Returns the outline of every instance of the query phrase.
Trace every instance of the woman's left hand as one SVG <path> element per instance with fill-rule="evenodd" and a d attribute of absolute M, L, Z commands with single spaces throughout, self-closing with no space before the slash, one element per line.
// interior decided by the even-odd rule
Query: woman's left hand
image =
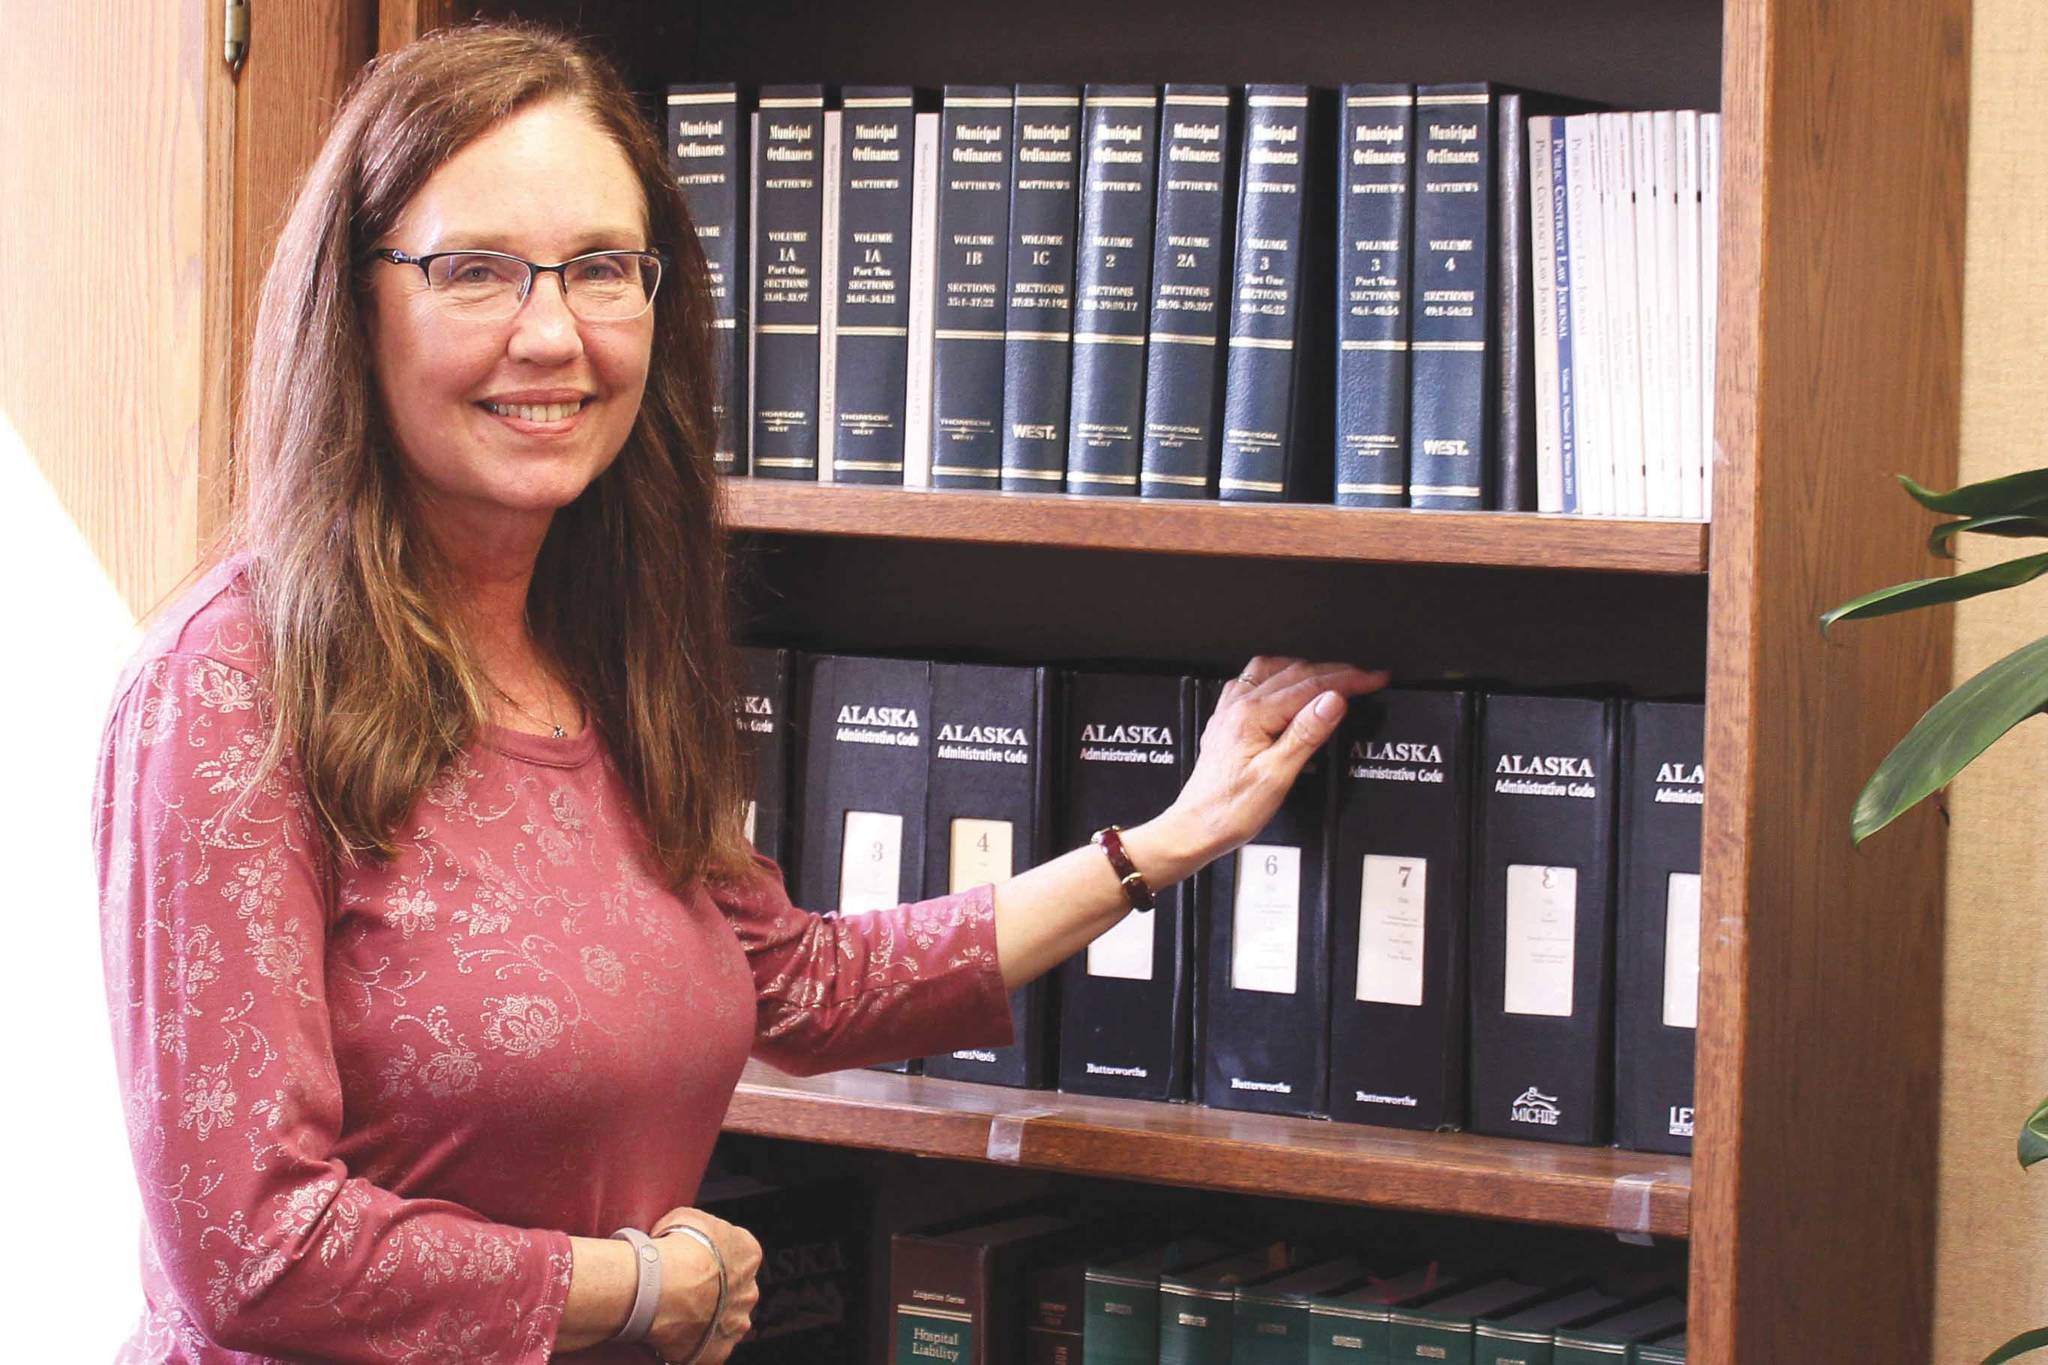
<path fill-rule="evenodd" d="M 1225 688 L 1202 736 L 1198 758 L 1188 782 L 1160 821 L 1179 827 L 1201 865 L 1234 850 L 1257 834 L 1273 817 L 1309 757 L 1331 738 L 1346 712 L 1347 699 L 1385 687 L 1389 674 L 1336 663 L 1313 663 L 1292 657 L 1256 657 Z"/>

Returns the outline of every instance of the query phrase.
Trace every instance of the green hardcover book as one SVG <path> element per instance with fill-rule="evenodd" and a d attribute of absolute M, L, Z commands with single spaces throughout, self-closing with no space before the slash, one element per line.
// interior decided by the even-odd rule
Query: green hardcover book
<path fill-rule="evenodd" d="M 1686 1332 L 1682 1329 L 1668 1335 L 1634 1346 L 1629 1360 L 1643 1365 L 1685 1365 L 1687 1358 Z"/>
<path fill-rule="evenodd" d="M 1648 1302 L 1625 1308 L 1589 1322 L 1575 1324 L 1558 1330 L 1551 1365 L 1613 1365 L 1627 1360 L 1631 1346 L 1662 1337 L 1685 1325 L 1686 1308 L 1684 1299 L 1675 1295 L 1663 1295 Z"/>
<path fill-rule="evenodd" d="M 1156 1365 L 1159 1358 L 1159 1286 L 1161 1273 L 1214 1259 L 1228 1248 L 1206 1238 L 1188 1238 L 1131 1255 L 1090 1262 L 1085 1272 L 1085 1311 L 1083 1335 L 1083 1365 Z"/>
<path fill-rule="evenodd" d="M 1473 1328 L 1473 1365 L 1552 1365 L 1555 1333 L 1562 1326 L 1581 1322 L 1613 1311 L 1627 1302 L 1623 1297 L 1587 1287 L 1510 1313 L 1479 1317 Z"/>
<path fill-rule="evenodd" d="M 1448 1283 L 1434 1262 L 1387 1279 L 1375 1279 L 1318 1297 L 1310 1306 L 1310 1365 L 1388 1365 L 1389 1320 L 1393 1307 L 1469 1286 L 1470 1282 Z"/>
<path fill-rule="evenodd" d="M 1232 1365 L 1309 1365 L 1310 1308 L 1316 1296 L 1352 1286 L 1369 1277 L 1369 1268 L 1353 1257 L 1320 1264 L 1238 1289 L 1234 1311 Z"/>
<path fill-rule="evenodd" d="M 1451 1295 L 1434 1298 L 1426 1302 L 1392 1310 L 1389 1319 L 1389 1361 L 1394 1365 L 1412 1361 L 1440 1362 L 1444 1365 L 1473 1365 L 1475 1318 L 1514 1311 L 1554 1296 L 1555 1287 L 1509 1278 L 1496 1278 Z"/>
<path fill-rule="evenodd" d="M 1285 1248 L 1277 1246 L 1243 1252 L 1178 1271 L 1161 1273 L 1159 1295 L 1159 1352 L 1156 1365 L 1231 1365 L 1236 1294 L 1239 1287 L 1274 1278 L 1288 1271 Z"/>

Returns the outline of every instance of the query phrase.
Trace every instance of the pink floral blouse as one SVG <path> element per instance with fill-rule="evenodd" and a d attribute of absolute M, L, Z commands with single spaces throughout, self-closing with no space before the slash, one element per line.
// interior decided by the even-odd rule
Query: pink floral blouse
<path fill-rule="evenodd" d="M 761 858 L 749 883 L 670 894 L 643 864 L 628 798 L 596 733 L 562 741 L 493 728 L 436 780 L 406 824 L 401 855 L 387 865 L 335 866 L 314 837 L 305 790 L 290 768 L 251 789 L 269 713 L 245 587 L 230 564 L 203 581 L 157 626 L 126 677 L 106 728 L 96 810 L 105 971 L 130 1144 L 145 1208 L 143 1320 L 120 1360 L 140 1362 L 324 1361 L 520 1365 L 549 1359 L 571 1275 L 570 1235 L 603 1236 L 692 1201 L 747 1055 L 800 1074 L 1009 1040 L 1010 1018 L 996 958 L 989 886 L 865 917 L 815 916 L 792 906 L 775 865 Z M 645 1365 L 651 1352 L 602 1347 L 574 1358 Z"/>

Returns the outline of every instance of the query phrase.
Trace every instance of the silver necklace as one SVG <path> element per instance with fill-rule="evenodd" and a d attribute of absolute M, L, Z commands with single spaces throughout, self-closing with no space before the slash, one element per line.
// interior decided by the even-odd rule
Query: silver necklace
<path fill-rule="evenodd" d="M 544 719 L 537 715 L 500 686 L 492 679 L 491 684 L 501 697 L 518 711 L 530 720 L 549 726 L 551 739 L 562 740 L 568 737 L 566 730 L 556 719 L 553 711 L 551 693 L 548 699 L 548 716 Z"/>

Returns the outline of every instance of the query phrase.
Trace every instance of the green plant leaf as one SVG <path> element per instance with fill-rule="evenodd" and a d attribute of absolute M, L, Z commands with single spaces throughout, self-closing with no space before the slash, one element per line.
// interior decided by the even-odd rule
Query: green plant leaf
<path fill-rule="evenodd" d="M 1929 533 L 1928 547 L 1933 554 L 1951 558 L 1954 552 L 1949 543 L 1958 534 L 1967 532 L 2019 538 L 2048 536 L 2048 515 L 2037 516 L 2016 514 L 1973 518 L 1939 524 Z"/>
<path fill-rule="evenodd" d="M 1937 701 L 1883 760 L 1858 798 L 1852 818 L 1852 837 L 1858 844 L 1949 781 L 1995 741 L 2048 702 L 2048 637 L 2043 637 L 1996 662 Z"/>
<path fill-rule="evenodd" d="M 2026 1353 L 2048 1347 L 2048 1328 L 2038 1328 L 2016 1336 L 1985 1358 L 1981 1365 L 1998 1365 Z"/>
<path fill-rule="evenodd" d="M 2023 1169 L 2048 1158 L 2048 1099 L 2044 1099 L 2023 1125 L 2019 1138 L 2019 1161 Z"/>
<path fill-rule="evenodd" d="M 1866 619 L 1944 603 L 1954 602 L 2024 584 L 2048 572 L 2048 552 L 2003 562 L 1963 574 L 1914 580 L 1871 592 L 1830 610 L 1819 618 L 1823 633 L 1837 621 Z"/>
<path fill-rule="evenodd" d="M 1929 510 L 1956 515 L 1975 517 L 2048 509 L 2048 468 L 2039 468 L 1959 487 L 1947 492 L 1936 492 L 1903 475 L 1897 476 L 1909 495 Z"/>

